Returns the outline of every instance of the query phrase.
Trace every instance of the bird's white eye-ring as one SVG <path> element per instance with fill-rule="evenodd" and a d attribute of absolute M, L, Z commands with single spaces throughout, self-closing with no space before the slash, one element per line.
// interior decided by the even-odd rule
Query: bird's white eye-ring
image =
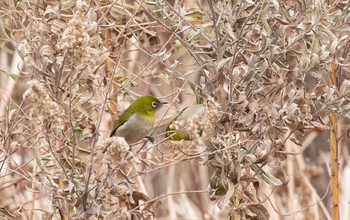
<path fill-rule="evenodd" d="M 156 108 L 158 105 L 159 104 L 155 101 L 154 101 L 151 103 L 152 107 Z"/>

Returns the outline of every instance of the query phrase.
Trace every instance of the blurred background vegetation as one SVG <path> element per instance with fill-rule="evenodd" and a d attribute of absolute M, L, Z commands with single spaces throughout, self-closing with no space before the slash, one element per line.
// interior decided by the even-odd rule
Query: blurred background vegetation
<path fill-rule="evenodd" d="M 341 220 L 350 218 L 349 205 L 350 193 L 349 140 L 349 51 L 350 11 L 347 1 L 305 0 L 294 1 L 268 0 L 138 1 L 119 0 L 85 1 L 28 0 L 24 1 L 0 0 L 0 215 L 2 219 L 330 219 L 337 219 L 336 207 L 340 207 Z M 170 103 L 159 111 L 151 135 L 155 137 L 154 144 L 143 140 L 133 145 L 131 151 L 116 146 L 106 154 L 102 153 L 104 146 L 116 144 L 109 137 L 112 124 L 135 97 L 150 94 Z M 185 127 L 194 137 L 189 141 L 173 141 L 165 138 L 165 127 L 182 109 L 197 103 L 203 104 L 204 114 L 190 121 Z M 334 179 L 338 171 L 340 180 Z M 339 205 L 336 196 L 340 193 Z"/>

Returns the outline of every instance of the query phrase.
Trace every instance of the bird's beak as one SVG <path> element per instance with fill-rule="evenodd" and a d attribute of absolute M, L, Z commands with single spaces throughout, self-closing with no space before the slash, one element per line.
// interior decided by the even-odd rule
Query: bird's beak
<path fill-rule="evenodd" d="M 168 102 L 164 101 L 160 101 L 160 103 L 161 105 L 166 104 L 168 104 Z"/>

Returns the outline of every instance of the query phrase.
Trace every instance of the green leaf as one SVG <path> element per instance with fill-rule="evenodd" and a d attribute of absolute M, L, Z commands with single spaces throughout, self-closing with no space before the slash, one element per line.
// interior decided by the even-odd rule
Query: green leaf
<path fill-rule="evenodd" d="M 2 73 L 9 76 L 10 77 L 14 80 L 16 80 L 14 81 L 18 80 L 19 76 L 18 74 L 9 73 L 1 69 L 0 68 L 0 73 Z"/>

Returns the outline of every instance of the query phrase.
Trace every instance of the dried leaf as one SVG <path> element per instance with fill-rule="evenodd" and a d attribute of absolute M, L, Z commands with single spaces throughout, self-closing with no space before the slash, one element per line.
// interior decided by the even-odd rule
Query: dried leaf
<path fill-rule="evenodd" d="M 253 214 L 254 212 L 254 216 L 246 216 L 250 219 L 256 218 L 260 220 L 269 220 L 270 216 L 268 210 L 261 204 L 248 204 L 247 207 Z"/>
<path fill-rule="evenodd" d="M 230 181 L 228 181 L 228 189 L 225 195 L 219 199 L 218 203 L 217 205 L 220 210 L 222 210 L 227 206 L 228 206 L 234 193 L 235 188 L 234 184 Z"/>
<path fill-rule="evenodd" d="M 265 171 L 257 165 L 255 164 L 254 163 L 251 167 L 265 182 L 273 186 L 281 186 L 283 184 L 282 181 L 281 181 L 269 173 Z"/>

